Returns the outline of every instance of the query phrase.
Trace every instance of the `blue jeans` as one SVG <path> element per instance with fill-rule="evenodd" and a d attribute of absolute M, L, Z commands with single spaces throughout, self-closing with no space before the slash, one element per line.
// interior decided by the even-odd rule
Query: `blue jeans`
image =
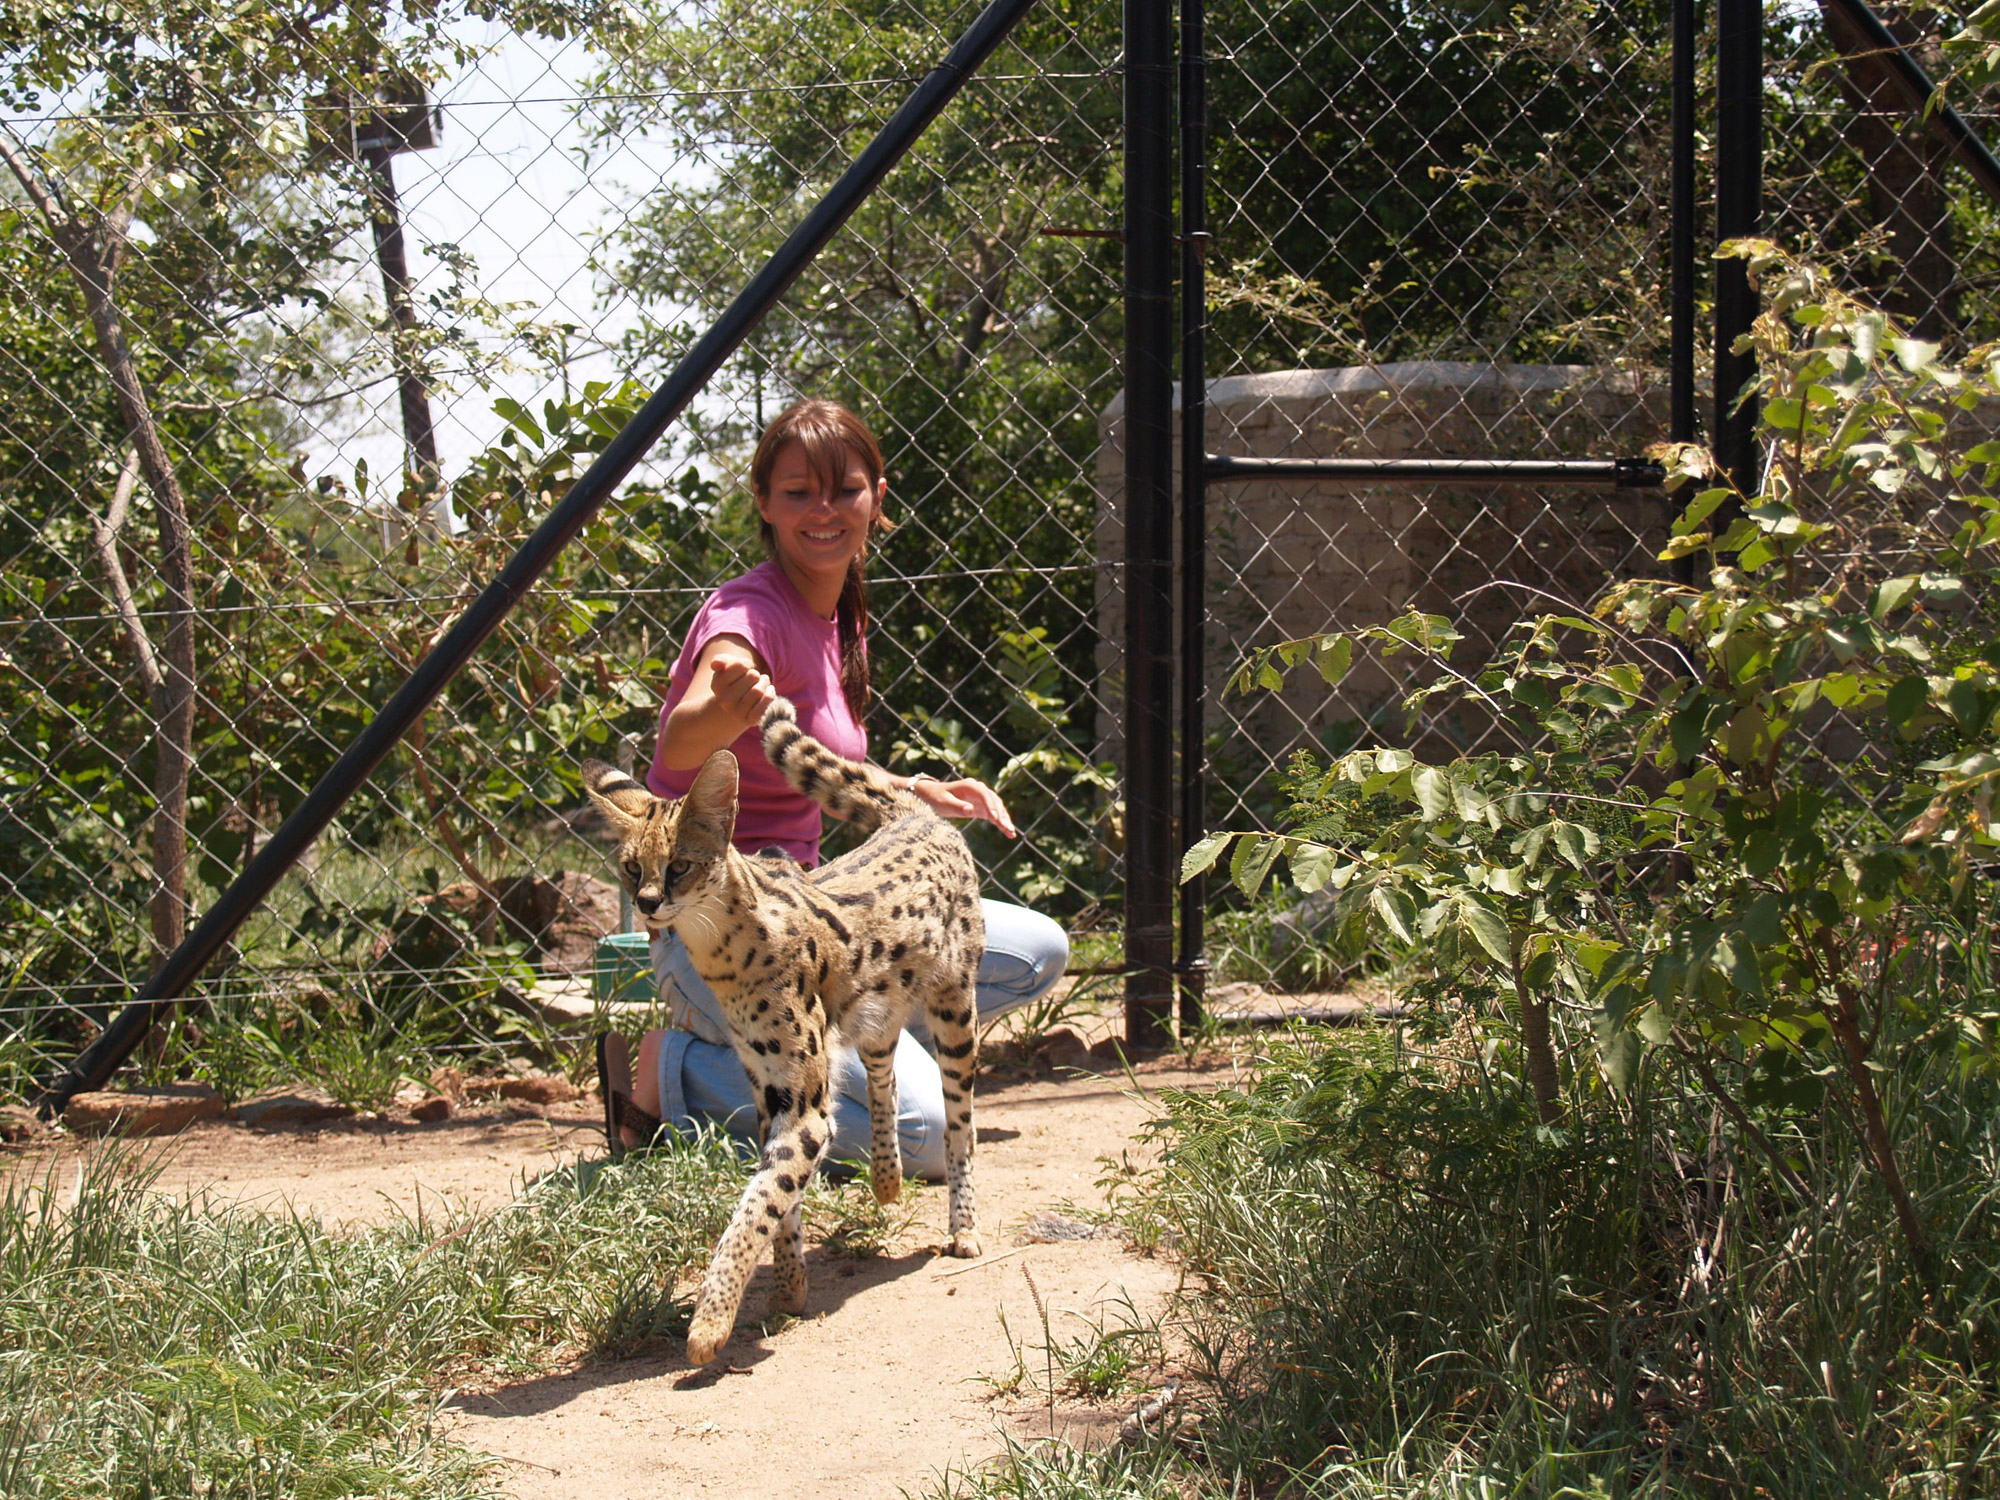
<path fill-rule="evenodd" d="M 662 997 L 676 1016 L 676 1028 L 667 1032 L 659 1052 L 661 1117 L 668 1126 L 685 1131 L 704 1121 L 756 1146 L 759 1121 L 749 1079 L 730 1043 L 720 1007 L 677 937 L 654 936 L 651 953 Z M 983 899 L 987 943 L 976 982 L 977 1024 L 982 1025 L 1047 993 L 1064 973 L 1070 945 L 1059 924 L 1026 908 Z M 920 1015 L 900 1037 L 895 1063 L 899 1096 L 898 1135 L 904 1173 L 934 1181 L 946 1175 L 943 1084 Z M 871 1146 L 865 1070 L 852 1050 L 843 1046 L 833 1049 L 829 1079 L 834 1096 L 831 1160 L 866 1161 Z"/>

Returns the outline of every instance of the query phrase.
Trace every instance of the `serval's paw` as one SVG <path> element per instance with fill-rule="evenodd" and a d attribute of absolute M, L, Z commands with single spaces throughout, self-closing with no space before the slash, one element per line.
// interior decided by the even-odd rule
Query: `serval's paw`
<path fill-rule="evenodd" d="M 979 1257 L 983 1252 L 978 1232 L 973 1229 L 964 1229 L 954 1233 L 946 1252 L 955 1257 L 969 1259 Z"/>
<path fill-rule="evenodd" d="M 803 1315 L 807 1307 L 808 1289 L 806 1277 L 802 1273 L 794 1278 L 779 1277 L 773 1287 L 769 1303 L 771 1310 L 794 1316 Z"/>
<path fill-rule="evenodd" d="M 698 1366 L 709 1364 L 728 1340 L 734 1322 L 725 1323 L 711 1316 L 705 1316 L 698 1311 L 691 1325 L 687 1343 L 687 1358 L 691 1364 Z"/>

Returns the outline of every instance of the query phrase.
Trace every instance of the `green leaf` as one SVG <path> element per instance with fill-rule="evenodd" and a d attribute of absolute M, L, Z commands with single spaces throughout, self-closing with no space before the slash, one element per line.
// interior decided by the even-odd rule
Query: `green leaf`
<path fill-rule="evenodd" d="M 1737 990 L 1750 995 L 1763 995 L 1764 988 L 1755 945 L 1740 930 L 1723 934 L 1716 947 L 1715 954 L 1717 965 Z"/>
<path fill-rule="evenodd" d="M 1290 856 L 1290 870 L 1292 883 L 1299 891 L 1310 894 L 1319 890 L 1324 886 L 1334 866 L 1336 855 L 1333 849 L 1325 845 L 1300 840 L 1292 849 Z"/>
<path fill-rule="evenodd" d="M 1708 533 L 1699 532 L 1672 537 L 1666 546 L 1656 555 L 1659 561 L 1674 561 L 1698 552 L 1708 545 L 1711 539 Z"/>
<path fill-rule="evenodd" d="M 1212 866 L 1222 851 L 1237 835 L 1231 831 L 1208 835 L 1186 851 L 1182 858 L 1180 872 L 1180 883 L 1186 883 Z"/>
<path fill-rule="evenodd" d="M 1638 1033 L 1647 1041 L 1655 1045 L 1665 1045 L 1671 1033 L 1671 1020 L 1664 1006 L 1654 1003 L 1643 1012 L 1637 1024 Z"/>
<path fill-rule="evenodd" d="M 1908 338 L 1898 338 L 1891 341 L 1891 347 L 1898 361 L 1906 371 L 1912 374 L 1921 373 L 1935 362 L 1941 349 L 1940 344 Z"/>
<path fill-rule="evenodd" d="M 1557 820 L 1552 825 L 1552 836 L 1558 852 L 1564 860 L 1579 870 L 1583 868 L 1585 861 L 1598 853 L 1601 847 L 1600 837 L 1595 830 L 1585 826 Z"/>
<path fill-rule="evenodd" d="M 1461 774 L 1451 777 L 1449 783 L 1456 814 L 1462 821 L 1475 822 L 1486 818 L 1488 799 L 1470 780 L 1471 772 L 1461 767 Z"/>
<path fill-rule="evenodd" d="M 1913 674 L 1899 679 L 1889 690 L 1885 698 L 1885 712 L 1890 724 L 1900 727 L 1927 705 L 1929 698 L 1929 683 L 1925 677 Z"/>
<path fill-rule="evenodd" d="M 1776 868 L 1782 856 L 1784 840 L 1777 830 L 1767 824 L 1760 824 L 1751 830 L 1745 842 L 1744 858 L 1746 871 L 1754 878 L 1762 878 Z"/>
<path fill-rule="evenodd" d="M 1269 871 L 1287 841 L 1280 837 L 1256 838 L 1245 836 L 1232 857 L 1230 870 L 1233 881 L 1246 897 L 1255 897 Z"/>
<path fill-rule="evenodd" d="M 1761 414 L 1763 423 L 1767 426 L 1786 433 L 1792 433 L 1800 429 L 1805 420 L 1806 406 L 1799 398 L 1774 398 L 1765 403 Z"/>
<path fill-rule="evenodd" d="M 1622 1094 L 1629 1092 L 1636 1078 L 1643 1051 L 1639 1035 L 1633 1030 L 1620 1027 L 1610 1030 L 1599 1038 L 1599 1061 L 1608 1085 L 1616 1092 Z"/>
<path fill-rule="evenodd" d="M 1782 937 L 1781 913 L 1782 907 L 1781 899 L 1775 892 L 1766 892 L 1758 897 L 1745 911 L 1739 929 L 1750 942 L 1760 945 L 1775 945 Z"/>
<path fill-rule="evenodd" d="M 1350 638 L 1342 636 L 1320 638 L 1314 662 L 1327 685 L 1337 685 L 1349 671 L 1353 657 L 1353 644 Z"/>
<path fill-rule="evenodd" d="M 1513 954 L 1511 934 L 1507 924 L 1498 914 L 1469 897 L 1461 897 L 1458 902 L 1459 924 L 1496 963 L 1504 967 L 1511 965 Z"/>
<path fill-rule="evenodd" d="M 1673 525 L 1673 533 L 1677 536 L 1692 532 L 1718 508 L 1732 497 L 1735 492 L 1725 487 L 1704 490 L 1694 497 Z"/>
<path fill-rule="evenodd" d="M 492 409 L 538 447 L 546 442 L 544 432 L 522 404 L 510 398 L 501 397 L 492 402 Z"/>
<path fill-rule="evenodd" d="M 1915 576 L 1903 576 L 1885 580 L 1874 589 L 1869 604 L 1869 612 L 1872 618 L 1878 622 L 1884 621 L 1887 615 L 1902 605 L 1909 595 L 1917 589 L 1920 579 Z"/>
<path fill-rule="evenodd" d="M 1377 915 L 1393 934 L 1405 942 L 1415 942 L 1416 911 L 1414 902 L 1406 893 L 1390 885 L 1378 883 L 1370 892 L 1370 904 Z"/>
<path fill-rule="evenodd" d="M 1411 789 L 1426 821 L 1434 821 L 1450 810 L 1451 802 L 1450 787 L 1444 772 L 1434 767 L 1425 766 L 1415 771 L 1411 778 Z"/>

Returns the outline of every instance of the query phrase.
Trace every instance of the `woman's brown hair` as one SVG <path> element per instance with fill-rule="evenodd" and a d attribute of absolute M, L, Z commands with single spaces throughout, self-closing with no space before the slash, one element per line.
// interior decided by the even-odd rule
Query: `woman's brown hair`
<path fill-rule="evenodd" d="M 883 478 L 884 465 L 880 445 L 863 420 L 838 403 L 820 398 L 804 398 L 783 409 L 765 428 L 752 460 L 751 483 L 758 498 L 768 499 L 772 474 L 779 455 L 793 441 L 802 446 L 810 475 L 832 493 L 837 493 L 850 457 L 860 459 L 872 490 Z M 841 655 L 841 683 L 844 697 L 857 723 L 862 721 L 872 699 L 866 638 L 869 622 L 864 569 L 866 546 L 850 562 L 836 609 Z M 760 520 L 760 531 L 767 555 L 776 557 L 775 534 L 769 522 Z M 877 508 L 869 529 L 870 538 L 894 529 Z"/>

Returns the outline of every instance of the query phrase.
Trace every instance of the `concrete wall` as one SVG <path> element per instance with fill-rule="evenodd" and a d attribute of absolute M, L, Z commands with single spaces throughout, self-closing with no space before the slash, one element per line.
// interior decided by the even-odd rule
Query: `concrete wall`
<path fill-rule="evenodd" d="M 1277 640 L 1386 622 L 1413 607 L 1463 620 L 1479 635 L 1496 640 L 1510 621 L 1551 605 L 1513 590 L 1477 590 L 1497 579 L 1513 580 L 1581 603 L 1611 577 L 1651 570 L 1670 523 L 1669 502 L 1658 492 L 1576 487 L 1337 485 L 1289 480 L 1241 480 L 1209 486 L 1209 729 L 1239 724 L 1252 756 L 1277 764 L 1328 724 L 1367 715 L 1400 695 L 1399 662 L 1360 661 L 1341 688 L 1329 692 L 1309 668 L 1296 672 L 1283 693 L 1221 700 L 1221 687 L 1251 648 Z M 1241 456 L 1337 457 L 1634 458 L 1665 434 L 1665 385 L 1585 367 L 1412 362 L 1220 379 L 1209 385 L 1208 451 Z M 1125 611 L 1121 575 L 1109 567 L 1098 574 L 1100 749 L 1109 758 L 1120 753 Z M 1123 557 L 1123 394 L 1100 413 L 1096 555 L 1107 562 Z"/>

